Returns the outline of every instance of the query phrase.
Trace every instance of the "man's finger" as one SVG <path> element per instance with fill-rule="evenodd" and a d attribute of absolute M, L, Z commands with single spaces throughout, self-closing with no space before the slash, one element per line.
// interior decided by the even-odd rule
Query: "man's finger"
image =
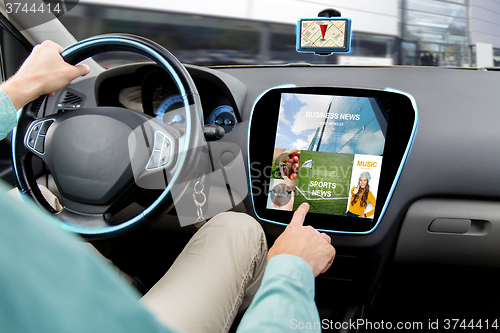
<path fill-rule="evenodd" d="M 336 253 L 335 248 L 333 248 L 333 251 L 331 259 L 329 261 L 324 268 L 320 274 L 323 274 L 324 273 L 330 268 L 333 263 Z"/>
<path fill-rule="evenodd" d="M 324 274 L 331 266 L 333 262 L 333 260 L 329 262 L 321 272 L 320 274 Z"/>
<path fill-rule="evenodd" d="M 331 240 L 330 236 L 324 233 L 321 233 L 322 237 L 329 243 L 331 244 Z"/>
<path fill-rule="evenodd" d="M 75 66 L 77 68 L 78 72 L 78 76 L 84 76 L 90 73 L 90 67 L 88 65 L 84 64 L 79 64 Z"/>
<path fill-rule="evenodd" d="M 293 225 L 302 226 L 306 215 L 309 209 L 309 205 L 308 203 L 304 203 L 300 205 L 294 214 L 292 219 L 290 223 L 290 225 Z"/>
<path fill-rule="evenodd" d="M 41 43 L 46 45 L 44 46 L 49 46 L 54 48 L 60 53 L 65 50 L 64 49 L 64 48 L 58 44 L 50 40 L 46 40 Z"/>

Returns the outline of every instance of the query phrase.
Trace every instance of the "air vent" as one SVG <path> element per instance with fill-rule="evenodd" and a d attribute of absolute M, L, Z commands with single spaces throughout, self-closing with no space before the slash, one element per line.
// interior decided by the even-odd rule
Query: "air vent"
<path fill-rule="evenodd" d="M 60 96 L 59 101 L 57 105 L 58 109 L 58 112 L 64 112 L 73 110 L 78 109 L 82 106 L 84 99 L 84 95 L 73 90 L 67 89 L 65 90 L 64 90 Z"/>
<path fill-rule="evenodd" d="M 62 102 L 64 104 L 79 104 L 82 102 L 82 98 L 70 92 L 66 92 Z"/>

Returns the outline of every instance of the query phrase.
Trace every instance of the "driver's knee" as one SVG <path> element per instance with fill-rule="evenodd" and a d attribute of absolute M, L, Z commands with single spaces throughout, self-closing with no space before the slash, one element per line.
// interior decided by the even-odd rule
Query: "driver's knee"
<path fill-rule="evenodd" d="M 244 236 L 247 240 L 247 242 L 255 242 L 259 244 L 259 246 L 263 246 L 264 250 L 267 251 L 267 244 L 264 232 L 261 225 L 254 218 L 247 214 L 234 212 L 225 212 L 217 215 L 210 219 L 200 230 L 200 232 L 204 228 L 215 228 L 231 239 L 240 239 Z"/>
<path fill-rule="evenodd" d="M 227 253 L 231 253 L 234 257 L 244 261 L 248 260 L 260 262 L 267 261 L 267 243 L 265 235 L 261 225 L 252 217 L 247 214 L 232 212 L 224 212 L 213 217 L 199 229 L 193 238 L 211 244 L 211 247 L 221 250 Z"/>

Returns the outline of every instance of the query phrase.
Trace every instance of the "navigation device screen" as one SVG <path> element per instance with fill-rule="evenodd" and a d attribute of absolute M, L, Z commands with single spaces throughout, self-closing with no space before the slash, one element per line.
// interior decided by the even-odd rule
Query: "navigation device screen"
<path fill-rule="evenodd" d="M 328 47 L 330 48 L 335 47 L 344 48 L 346 41 L 346 20 L 300 20 L 300 32 L 301 30 L 300 43 L 300 47 Z"/>
<path fill-rule="evenodd" d="M 299 19 L 296 28 L 296 51 L 303 53 L 313 53 L 325 55 L 336 53 L 350 53 L 351 49 L 352 34 L 351 27 L 351 20 L 348 18 L 316 18 L 312 19 Z"/>
<path fill-rule="evenodd" d="M 312 213 L 372 219 L 377 205 L 377 195 L 382 165 L 387 127 L 388 114 L 379 98 L 287 93 L 282 93 L 272 161 L 271 176 L 266 209 L 295 211 L 301 203 L 308 202 Z"/>

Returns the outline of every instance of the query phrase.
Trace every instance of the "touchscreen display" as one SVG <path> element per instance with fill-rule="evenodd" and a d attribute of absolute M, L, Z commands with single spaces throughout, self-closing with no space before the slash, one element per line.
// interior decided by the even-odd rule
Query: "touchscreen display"
<path fill-rule="evenodd" d="M 388 112 L 380 99 L 372 97 L 359 97 L 289 93 L 282 93 L 273 153 L 270 181 L 266 209 L 295 211 L 302 202 L 309 202 L 311 213 L 373 219 L 376 206 L 387 130 Z"/>

